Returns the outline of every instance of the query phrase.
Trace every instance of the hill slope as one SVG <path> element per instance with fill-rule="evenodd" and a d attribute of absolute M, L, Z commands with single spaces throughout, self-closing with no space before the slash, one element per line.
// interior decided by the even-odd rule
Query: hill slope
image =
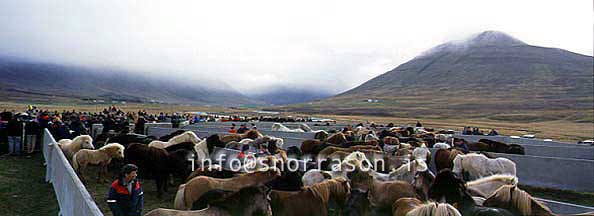
<path fill-rule="evenodd" d="M 563 110 L 583 111 L 589 109 L 591 114 L 593 95 L 593 58 L 560 49 L 533 46 L 500 32 L 488 31 L 474 36 L 464 41 L 449 42 L 438 46 L 403 64 L 350 90 L 329 99 L 308 105 L 293 106 L 295 111 L 324 112 L 333 110 L 343 114 L 369 114 L 406 117 L 423 116 L 488 116 L 492 118 L 509 118 L 509 115 L 539 116 L 539 118 L 565 118 Z M 555 116 L 543 117 L 540 112 L 554 111 Z M 378 99 L 377 103 L 364 102 L 368 99 Z"/>
<path fill-rule="evenodd" d="M 233 90 L 224 90 L 226 85 L 222 82 L 217 89 L 204 87 L 199 84 L 191 84 L 171 79 L 159 78 L 151 78 L 122 70 L 86 68 L 33 62 L 8 58 L 0 58 L 0 97 L 2 101 L 65 102 L 80 102 L 80 99 L 102 99 L 108 101 L 114 100 L 132 102 L 150 102 L 151 100 L 169 103 L 198 104 L 233 105 L 259 103 Z"/>

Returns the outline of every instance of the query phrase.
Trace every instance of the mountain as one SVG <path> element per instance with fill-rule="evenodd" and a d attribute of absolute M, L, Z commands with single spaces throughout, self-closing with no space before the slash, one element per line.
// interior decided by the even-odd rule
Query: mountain
<path fill-rule="evenodd" d="M 524 113 L 529 116 L 533 113 L 555 111 L 552 115 L 564 115 L 559 110 L 587 110 L 591 113 L 593 98 L 593 58 L 561 49 L 535 46 L 527 44 L 502 32 L 494 31 L 486 31 L 463 40 L 444 43 L 429 50 L 409 61 L 350 90 L 310 106 L 295 106 L 295 111 L 326 112 L 330 111 L 345 114 L 366 114 L 409 117 L 420 116 L 473 116 L 484 115 L 493 118 L 507 118 L 503 115 Z M 538 118 L 562 118 L 562 116 L 541 116 Z"/>
<path fill-rule="evenodd" d="M 194 84 L 181 80 L 163 77 L 151 77 L 142 75 L 142 72 L 134 72 L 117 69 L 102 69 L 52 64 L 7 57 L 0 57 L 0 95 L 1 101 L 8 101 L 55 102 L 80 102 L 91 99 L 110 101 L 120 101 L 144 103 L 149 102 L 177 103 L 203 105 L 207 104 L 218 105 L 226 105 L 261 104 L 255 101 L 237 92 L 222 82 L 217 83 L 217 88 L 209 87 L 199 83 Z"/>
<path fill-rule="evenodd" d="M 284 86 L 273 86 L 267 88 L 266 91 L 248 94 L 252 98 L 266 103 L 269 105 L 284 105 L 291 104 L 300 103 L 323 99 L 327 97 L 332 96 L 332 93 L 327 92 L 313 89 L 293 88 Z"/>

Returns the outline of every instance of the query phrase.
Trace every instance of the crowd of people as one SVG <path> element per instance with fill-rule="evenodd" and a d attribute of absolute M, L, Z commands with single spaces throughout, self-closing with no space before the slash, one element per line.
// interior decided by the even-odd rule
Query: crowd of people
<path fill-rule="evenodd" d="M 485 134 L 483 130 L 481 130 L 477 127 L 475 127 L 465 126 L 462 132 L 463 135 L 481 135 L 496 136 L 500 134 L 494 129 L 493 130 L 492 128 L 488 134 Z"/>

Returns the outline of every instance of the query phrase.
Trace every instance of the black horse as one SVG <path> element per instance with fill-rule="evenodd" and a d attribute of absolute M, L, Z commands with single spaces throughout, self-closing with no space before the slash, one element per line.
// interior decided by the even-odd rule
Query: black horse
<path fill-rule="evenodd" d="M 514 144 L 509 144 L 509 145 L 505 143 L 491 140 L 487 139 L 480 139 L 478 142 L 484 143 L 489 145 L 490 149 L 491 152 L 502 153 L 513 154 L 517 154 L 524 155 L 525 153 L 524 149 L 525 148 L 520 145 Z"/>
<path fill-rule="evenodd" d="M 158 197 L 161 197 L 162 193 L 167 191 L 167 180 L 172 173 L 185 179 L 191 172 L 192 161 L 187 158 L 193 158 L 195 154 L 191 151 L 184 149 L 179 149 L 168 152 L 167 150 L 148 146 L 140 143 L 131 143 L 125 150 L 124 154 L 126 163 L 131 163 L 137 165 L 139 168 L 139 174 L 142 178 L 153 179 L 156 181 Z"/>
<path fill-rule="evenodd" d="M 438 173 L 433 182 L 429 190 L 429 197 L 434 200 L 439 201 L 445 200 L 448 203 L 456 206 L 463 216 L 513 216 L 514 214 L 505 209 L 478 206 L 468 192 L 464 181 L 459 178 L 449 169 L 445 169 Z"/>
<path fill-rule="evenodd" d="M 154 140 L 156 140 L 152 137 L 140 134 L 136 134 L 130 133 L 132 134 L 125 134 L 117 135 L 113 137 L 111 137 L 106 140 L 106 144 L 109 143 L 117 143 L 121 144 L 125 147 L 129 146 L 132 143 L 137 143 L 148 144 Z"/>

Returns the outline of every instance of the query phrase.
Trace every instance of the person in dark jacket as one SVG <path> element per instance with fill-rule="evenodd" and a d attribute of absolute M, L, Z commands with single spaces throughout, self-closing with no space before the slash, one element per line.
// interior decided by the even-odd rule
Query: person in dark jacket
<path fill-rule="evenodd" d="M 34 121 L 27 121 L 25 125 L 25 132 L 26 138 L 25 140 L 27 153 L 33 153 L 33 152 L 36 148 L 37 138 L 41 133 L 41 129 L 38 123 Z"/>
<path fill-rule="evenodd" d="M 6 129 L 7 131 L 8 140 L 9 148 L 9 154 L 14 155 L 20 155 L 21 153 L 21 141 L 23 134 L 23 122 L 19 120 L 17 116 L 15 115 L 8 121 Z"/>
<path fill-rule="evenodd" d="M 237 133 L 242 134 L 248 131 L 248 129 L 245 124 L 242 124 L 238 130 L 237 129 Z"/>
<path fill-rule="evenodd" d="M 140 116 L 135 124 L 134 131 L 135 133 L 140 134 L 144 134 L 144 130 L 146 122 L 145 118 L 141 116 Z"/>
<path fill-rule="evenodd" d="M 142 211 L 144 200 L 144 194 L 140 182 L 136 179 L 138 168 L 135 164 L 127 164 L 123 166 L 118 178 L 111 185 L 107 199 L 108 205 L 114 216 L 138 216 L 142 215 Z"/>
<path fill-rule="evenodd" d="M 422 127 L 422 125 L 419 120 L 418 122 L 417 120 L 416 127 Z"/>

